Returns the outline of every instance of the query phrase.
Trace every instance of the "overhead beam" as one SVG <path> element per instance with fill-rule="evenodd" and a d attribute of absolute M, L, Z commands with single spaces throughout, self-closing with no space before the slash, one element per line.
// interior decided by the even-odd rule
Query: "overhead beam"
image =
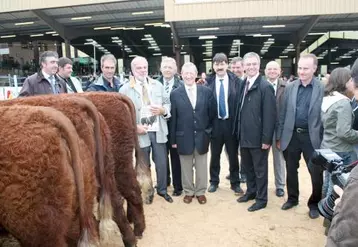
<path fill-rule="evenodd" d="M 295 35 L 293 35 L 290 42 L 296 46 L 300 44 L 305 38 L 311 30 L 316 24 L 320 18 L 320 16 L 318 15 L 314 15 L 316 16 L 313 16 L 297 31 Z"/>
<path fill-rule="evenodd" d="M 85 36 L 88 34 L 88 33 L 81 30 L 68 27 L 66 27 L 62 24 L 57 21 L 53 18 L 47 15 L 41 10 L 32 10 L 32 12 L 42 20 L 55 31 L 64 39 L 67 40 L 71 40 L 78 37 Z"/>
<path fill-rule="evenodd" d="M 174 23 L 173 22 L 169 22 L 170 27 L 173 34 L 173 37 L 174 45 L 178 47 L 180 46 L 179 37 Z"/>

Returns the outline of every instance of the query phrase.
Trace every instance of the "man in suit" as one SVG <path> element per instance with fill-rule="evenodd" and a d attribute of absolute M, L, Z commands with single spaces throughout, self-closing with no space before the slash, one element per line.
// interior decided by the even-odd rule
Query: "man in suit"
<path fill-rule="evenodd" d="M 81 82 L 74 77 L 71 77 L 72 71 L 73 73 L 72 66 L 73 64 L 71 59 L 70 59 L 66 57 L 61 57 L 60 59 L 59 57 L 58 65 L 59 69 L 57 75 L 59 77 L 64 81 L 66 82 L 67 89 L 68 93 L 78 93 L 83 92 Z"/>
<path fill-rule="evenodd" d="M 171 113 L 172 117 L 171 124 L 171 139 L 172 147 L 177 149 L 180 157 L 183 188 L 185 193 L 184 202 L 190 204 L 195 195 L 200 204 L 205 204 L 207 200 L 205 196 L 205 192 L 207 187 L 207 155 L 212 127 L 212 121 L 215 115 L 216 105 L 211 90 L 207 87 L 194 83 L 198 73 L 196 66 L 192 63 L 188 62 L 183 65 L 182 70 L 182 76 L 184 80 L 184 85 L 171 93 Z M 193 180 L 193 167 L 195 167 L 195 184 Z"/>
<path fill-rule="evenodd" d="M 247 178 L 247 190 L 244 196 L 240 197 L 237 201 L 240 203 L 255 199 L 257 201 L 247 209 L 252 212 L 265 208 L 267 205 L 268 173 L 268 154 L 272 141 L 276 120 L 276 101 L 273 88 L 270 83 L 265 80 L 259 73 L 260 65 L 260 56 L 252 51 L 244 55 L 244 65 L 247 76 L 240 91 L 238 111 L 238 137 L 243 168 Z"/>
<path fill-rule="evenodd" d="M 265 70 L 265 74 L 268 81 L 273 87 L 275 92 L 276 98 L 276 107 L 277 117 L 276 119 L 278 123 L 279 117 L 279 112 L 280 102 L 282 102 L 283 95 L 286 85 L 284 81 L 279 78 L 281 74 L 281 69 L 279 64 L 275 61 L 270 61 L 266 66 Z M 276 192 L 276 196 L 280 197 L 284 197 L 285 177 L 285 166 L 286 166 L 282 151 L 277 148 L 276 141 L 276 130 L 274 133 L 272 147 L 273 156 L 274 170 L 275 182 Z"/>
<path fill-rule="evenodd" d="M 161 64 L 161 68 L 162 76 L 158 80 L 163 84 L 164 88 L 165 97 L 170 97 L 170 93 L 179 87 L 183 86 L 183 82 L 180 79 L 176 74 L 177 72 L 177 67 L 176 62 L 173 58 L 167 57 L 163 57 Z M 181 175 L 180 161 L 178 153 L 176 148 L 173 148 L 170 144 L 170 140 L 167 143 L 167 151 L 168 155 L 167 161 L 168 167 L 167 184 L 170 185 L 170 180 L 169 157 L 170 152 L 170 161 L 172 174 L 174 190 L 172 196 L 180 196 L 183 190 L 182 186 Z M 168 140 L 171 133 L 171 118 L 167 121 L 169 133 L 168 136 Z"/>
<path fill-rule="evenodd" d="M 318 204 L 321 198 L 322 188 L 322 172 L 320 167 L 308 163 L 315 149 L 319 149 L 321 144 L 323 131 L 321 119 L 321 106 L 324 93 L 324 85 L 319 82 L 314 76 L 318 63 L 317 57 L 313 54 L 307 54 L 300 57 L 298 64 L 298 75 L 299 79 L 287 84 L 280 112 L 279 125 L 276 138 L 278 142 L 278 146 L 283 152 L 286 161 L 287 181 L 286 179 L 287 186 L 288 200 L 282 205 L 282 210 L 287 210 L 297 205 L 299 201 L 299 191 L 298 173 L 297 171 L 302 152 L 310 173 L 312 185 L 312 194 L 308 201 L 309 213 L 309 217 L 313 219 L 319 217 Z"/>
<path fill-rule="evenodd" d="M 169 98 L 165 97 L 163 85 L 159 81 L 148 78 L 148 61 L 143 57 L 137 56 L 132 60 L 131 65 L 132 72 L 134 77 L 120 88 L 120 92 L 128 96 L 132 101 L 135 107 L 136 112 L 137 130 L 140 147 L 143 152 L 147 164 L 150 164 L 150 156 L 151 150 L 153 150 L 152 157 L 155 164 L 157 179 L 157 194 L 162 197 L 168 202 L 172 203 L 173 201 L 171 197 L 167 192 L 167 152 L 166 147 L 168 131 L 167 121 L 170 117 L 170 103 Z"/>
<path fill-rule="evenodd" d="M 245 74 L 243 60 L 241 57 L 233 57 L 230 64 L 231 71 L 239 78 L 243 81 L 245 78 Z M 242 167 L 243 167 L 241 164 L 240 171 L 240 182 L 242 183 L 246 183 L 246 176 L 243 172 Z M 226 179 L 230 180 L 230 174 L 226 176 Z M 226 153 L 227 155 L 227 151 L 225 147 Z M 228 155 L 227 156 L 228 158 Z"/>
<path fill-rule="evenodd" d="M 27 77 L 19 94 L 19 97 L 31 96 L 35 95 L 48 94 L 54 94 L 67 93 L 66 83 L 62 80 L 56 76 L 58 68 L 58 56 L 57 52 L 51 51 L 44 51 L 40 56 L 39 60 L 41 66 L 41 70 L 39 72 Z"/>
<path fill-rule="evenodd" d="M 233 130 L 235 127 L 235 117 L 238 95 L 238 88 L 242 81 L 234 74 L 227 70 L 228 68 L 228 61 L 227 56 L 223 53 L 217 53 L 213 59 L 213 67 L 216 72 L 206 79 L 206 84 L 212 91 L 214 96 L 213 99 L 217 103 L 216 118 L 214 119 L 213 126 L 211 144 L 210 175 L 210 185 L 207 191 L 212 193 L 216 191 L 220 182 L 219 178 L 220 170 L 220 158 L 223 146 L 225 144 L 227 150 L 229 161 L 230 179 L 231 189 L 237 194 L 241 194 L 243 192 L 240 186 L 238 154 L 238 143 Z"/>
<path fill-rule="evenodd" d="M 231 61 L 231 71 L 238 77 L 242 80 L 246 79 L 245 78 L 245 74 L 243 60 L 241 57 L 234 57 Z"/>

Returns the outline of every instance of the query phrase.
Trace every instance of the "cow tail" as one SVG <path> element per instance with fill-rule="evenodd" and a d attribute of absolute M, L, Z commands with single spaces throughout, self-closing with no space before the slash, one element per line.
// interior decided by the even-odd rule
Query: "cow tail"
<path fill-rule="evenodd" d="M 136 118 L 136 114 L 134 105 L 130 98 L 124 95 L 120 95 L 121 100 L 124 101 L 129 108 L 132 117 L 133 127 L 133 134 L 135 147 L 134 147 L 136 163 L 135 164 L 135 168 L 137 176 L 137 179 L 140 185 L 142 192 L 145 193 L 145 200 L 147 204 L 151 203 L 153 199 L 154 192 L 151 171 L 148 163 L 147 165 L 144 159 L 144 156 L 140 147 L 137 132 L 136 126 L 137 126 Z"/>
<path fill-rule="evenodd" d="M 43 107 L 43 111 L 48 115 L 55 121 L 56 125 L 61 131 L 61 132 L 68 144 L 69 149 L 71 157 L 72 165 L 78 198 L 79 210 L 79 220 L 81 235 L 78 244 L 79 247 L 87 247 L 98 246 L 98 239 L 97 239 L 95 226 L 92 221 L 93 221 L 92 211 L 86 208 L 85 199 L 84 184 L 84 180 L 81 163 L 79 143 L 79 138 L 76 130 L 71 121 L 65 116 L 62 113 L 51 108 Z"/>
<path fill-rule="evenodd" d="M 99 173 L 100 187 L 100 193 L 98 209 L 99 215 L 99 230 L 101 246 L 111 246 L 116 243 L 122 242 L 122 239 L 120 231 L 117 225 L 113 219 L 113 210 L 111 202 L 110 187 L 106 175 L 104 167 L 104 155 L 102 143 L 101 127 L 97 109 L 91 101 L 81 98 L 81 103 L 86 102 L 83 107 L 86 108 L 89 115 L 93 120 L 94 124 L 94 131 L 96 154 L 96 161 Z"/>

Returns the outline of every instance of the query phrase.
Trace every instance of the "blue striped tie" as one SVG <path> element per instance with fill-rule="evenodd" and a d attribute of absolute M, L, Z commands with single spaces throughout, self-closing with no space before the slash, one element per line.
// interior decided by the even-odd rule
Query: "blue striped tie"
<path fill-rule="evenodd" d="M 223 79 L 220 79 L 220 83 L 219 100 L 219 117 L 223 119 L 226 117 L 226 111 L 225 98 L 225 94 L 223 82 Z"/>

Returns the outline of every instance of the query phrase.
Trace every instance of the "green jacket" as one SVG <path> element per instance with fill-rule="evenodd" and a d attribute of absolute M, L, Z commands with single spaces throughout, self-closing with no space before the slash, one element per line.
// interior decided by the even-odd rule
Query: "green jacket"
<path fill-rule="evenodd" d="M 358 143 L 358 131 L 352 130 L 353 116 L 352 109 L 349 98 L 337 92 L 333 92 L 333 95 L 325 96 L 323 99 L 321 109 L 322 110 L 321 115 L 324 130 L 323 135 L 323 139 L 321 144 L 321 148 L 328 148 L 335 152 L 349 152 L 353 151 L 353 145 Z"/>

